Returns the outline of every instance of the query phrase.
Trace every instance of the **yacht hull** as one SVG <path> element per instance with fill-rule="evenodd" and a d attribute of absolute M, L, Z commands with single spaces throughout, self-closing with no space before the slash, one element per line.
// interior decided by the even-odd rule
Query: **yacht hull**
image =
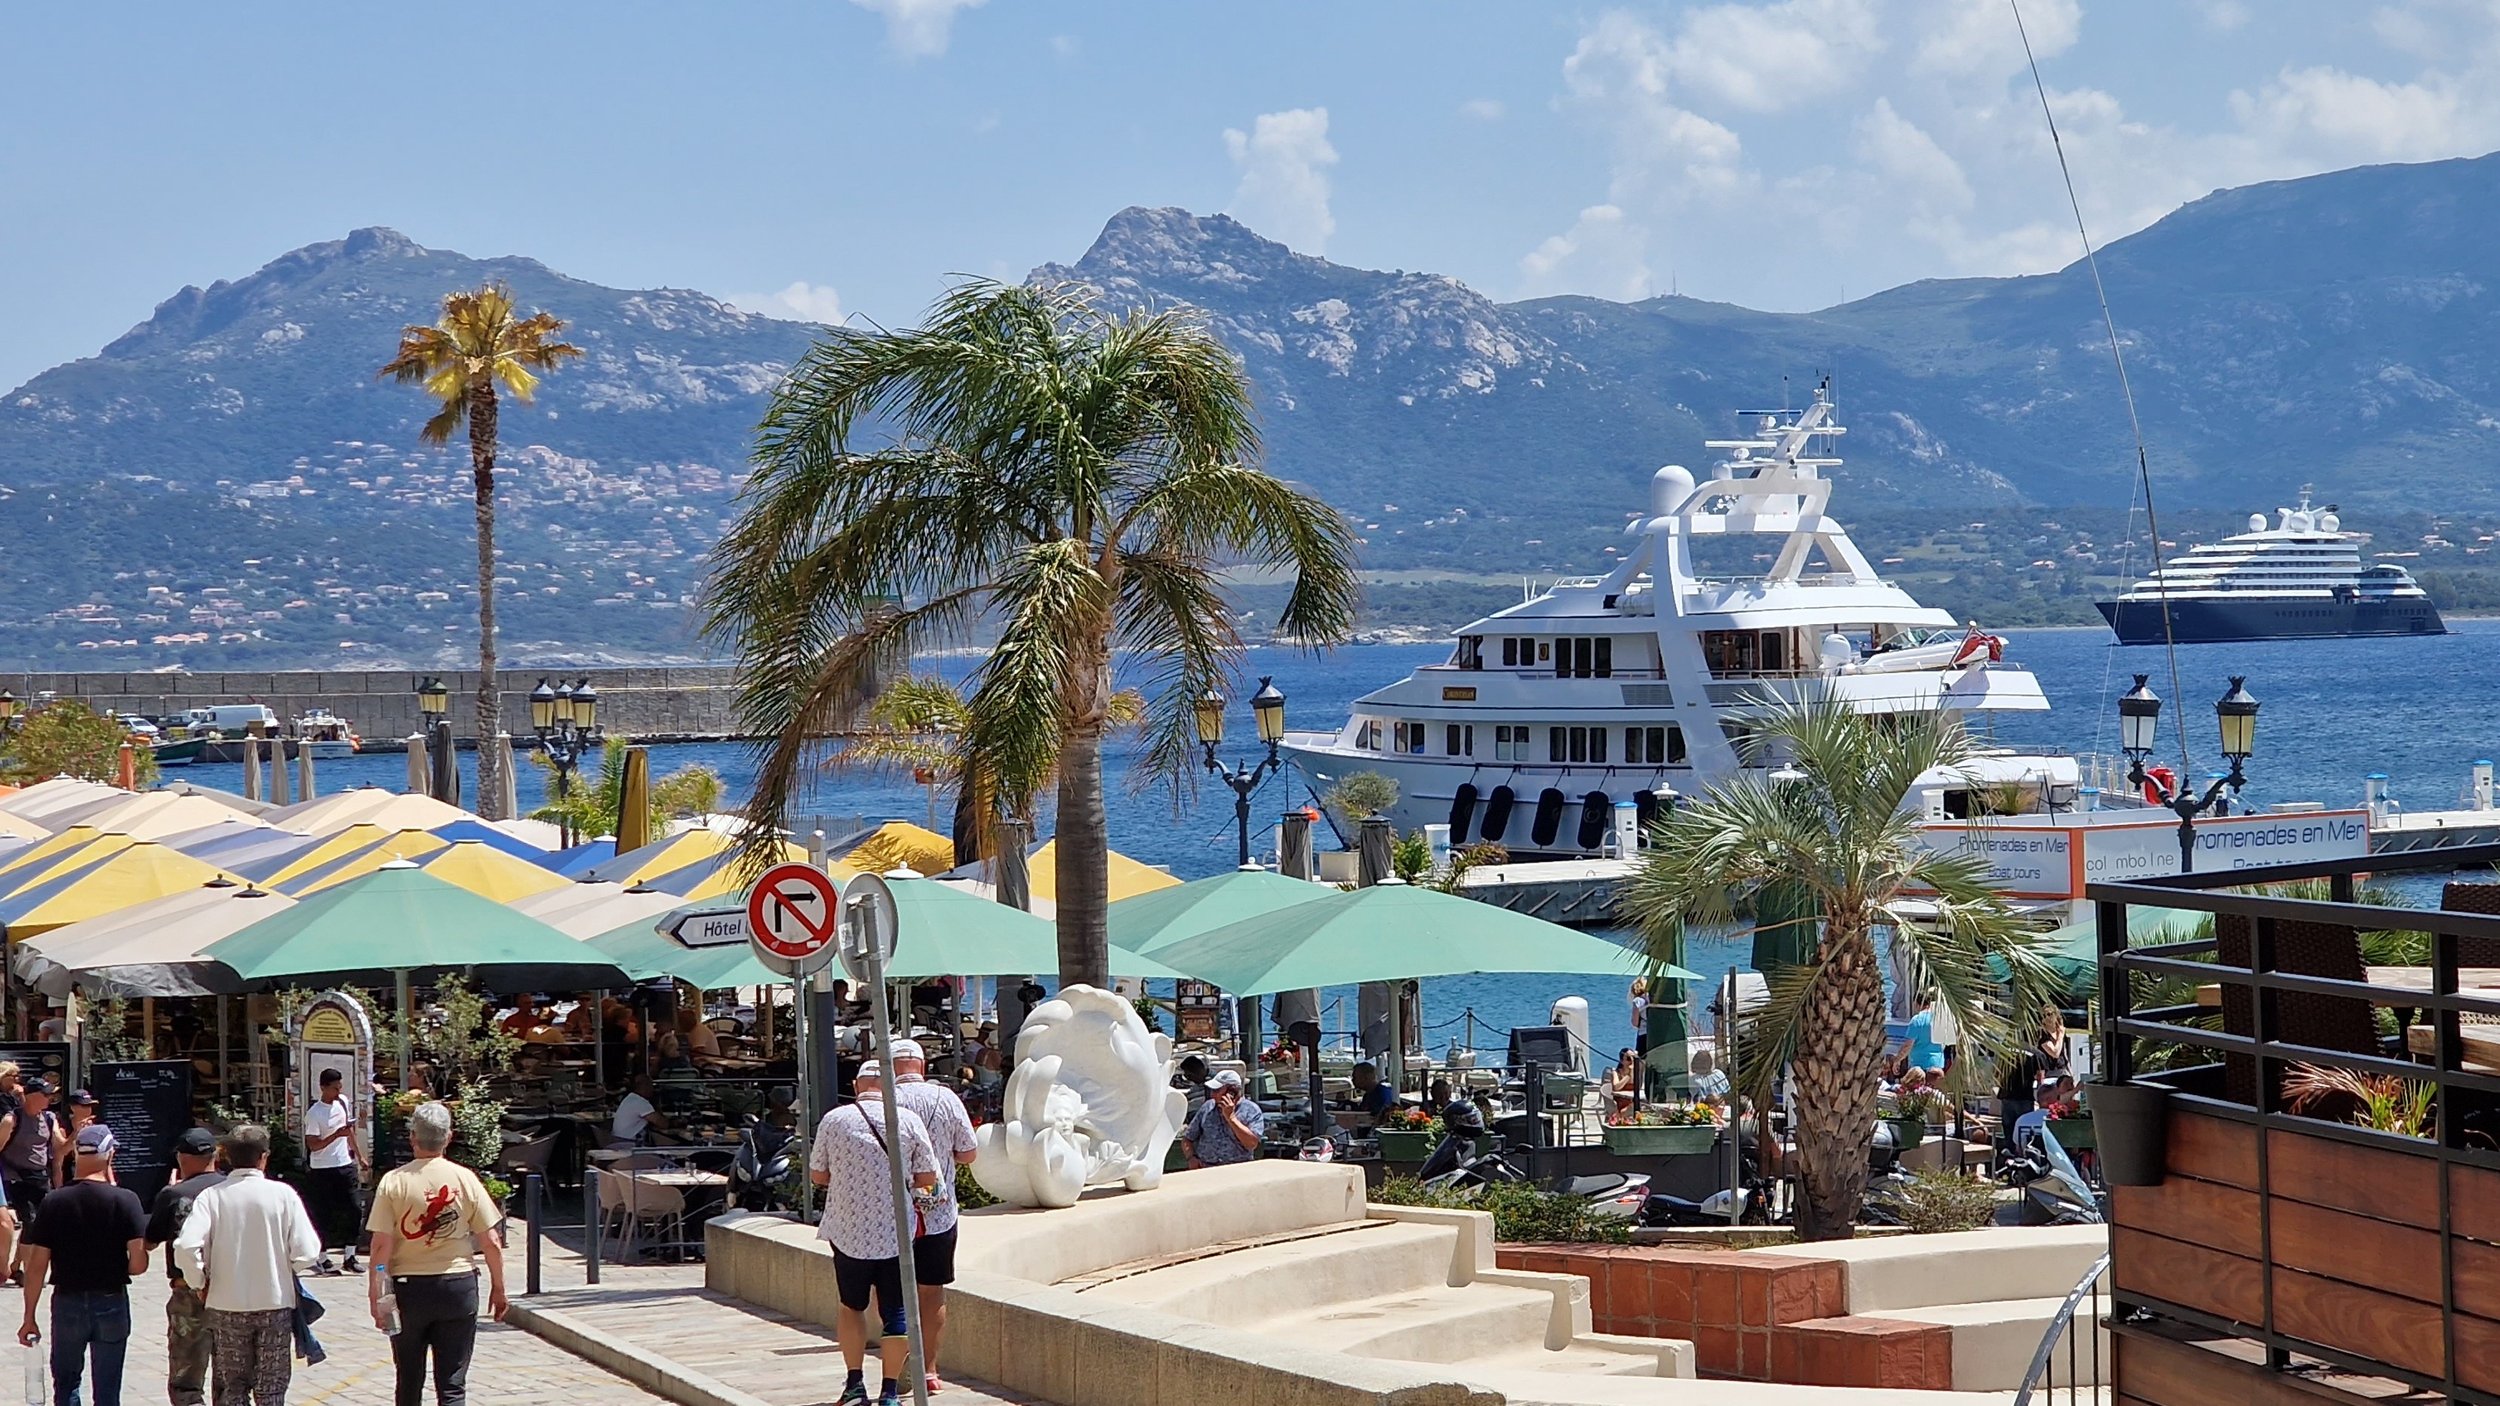
<path fill-rule="evenodd" d="M 2168 629 L 2157 601 L 2102 601 L 2095 604 L 2122 644 L 2205 643 L 2311 638 L 2435 635 L 2447 633 L 2436 607 L 2424 598 L 2404 598 L 2379 601 L 2285 600 L 2177 600 L 2170 603 Z"/>

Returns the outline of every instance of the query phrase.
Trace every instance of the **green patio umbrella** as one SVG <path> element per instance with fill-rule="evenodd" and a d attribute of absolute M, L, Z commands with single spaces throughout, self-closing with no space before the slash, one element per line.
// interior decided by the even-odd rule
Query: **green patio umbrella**
<path fill-rule="evenodd" d="M 683 981 L 699 990 L 778 984 L 789 979 L 760 965 L 747 942 L 689 946 L 655 927 L 652 918 L 636 919 L 585 941 L 638 981 L 666 977 Z"/>
<path fill-rule="evenodd" d="M 201 955 L 229 967 L 245 982 L 253 984 L 323 980 L 361 985 L 463 970 L 494 992 L 625 987 L 631 982 L 612 960 L 549 925 L 400 862 L 332 886 L 208 946 Z"/>
<path fill-rule="evenodd" d="M 943 976 L 1000 976 L 1052 971 L 1058 967 L 1055 924 L 1029 913 L 991 900 L 957 886 L 897 871 L 885 876 L 895 899 L 899 928 L 895 956 L 885 969 L 892 980 L 912 980 Z M 1182 975 L 1162 961 L 1114 946 L 1109 951 L 1109 971 L 1113 976 L 1170 979 Z"/>
<path fill-rule="evenodd" d="M 2057 976 L 2068 1003 L 2081 1005 L 2097 995 L 2099 948 L 2096 919 L 2088 917 L 2043 935 L 2041 953 L 2048 967 Z M 2131 945 L 2194 940 L 2204 930 L 2199 926 L 2207 914 L 2161 907 L 2130 907 L 2127 915 Z M 1989 957 L 1989 972 L 2002 982 L 2010 973 L 2002 957 Z"/>
<path fill-rule="evenodd" d="M 1339 894 L 1338 888 L 1263 870 L 1241 869 L 1127 897 L 1108 905 L 1108 939 L 1115 948 L 1150 954 L 1168 946 L 1230 924 Z"/>
<path fill-rule="evenodd" d="M 1234 923 L 1157 949 L 1155 958 L 1188 975 L 1207 980 L 1236 996 L 1414 978 L 1489 973 L 1572 973 L 1633 975 L 1645 969 L 1673 979 L 1698 980 L 1698 975 L 1679 967 L 1649 968 L 1641 956 L 1620 944 L 1495 906 L 1393 882 L 1325 897 Z"/>

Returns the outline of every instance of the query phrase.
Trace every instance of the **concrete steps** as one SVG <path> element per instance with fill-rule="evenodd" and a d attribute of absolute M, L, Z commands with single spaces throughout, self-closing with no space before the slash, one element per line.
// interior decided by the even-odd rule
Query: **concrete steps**
<path fill-rule="evenodd" d="M 2099 1226 L 2023 1228 L 1999 1227 L 1976 1231 L 1843 1242 L 1814 1246 L 1816 1256 L 1845 1260 L 1849 1311 L 1858 1315 L 1903 1316 L 1902 1310 L 1958 1304 L 2063 1297 L 2107 1248 L 2107 1229 Z"/>
<path fill-rule="evenodd" d="M 1087 1296 L 1151 1308 L 1208 1322 L 1241 1323 L 1306 1312 L 1329 1305 L 1452 1285 L 1454 1277 L 1454 1234 L 1440 1227 L 1376 1222 L 1328 1235 L 1245 1247 L 1094 1284 L 1082 1290 Z"/>
<path fill-rule="evenodd" d="M 2011 1390 L 2019 1386 L 2033 1356 L 2064 1300 L 2063 1293 L 2054 1298 L 2000 1300 L 1891 1310 L 1882 1316 L 1946 1327 L 1952 1334 L 1953 1385 L 1956 1391 Z M 2098 1362 L 2107 1376 L 2112 1354 L 2106 1333 L 2088 1321 L 2073 1322 L 2056 1349 L 2056 1372 L 2061 1383 L 2068 1377 L 2066 1352 L 2070 1344 L 2074 1351 L 2074 1375 L 2089 1382 L 2093 1370 L 2095 1342 L 2079 1335 L 2089 1333 L 2098 1339 Z"/>
<path fill-rule="evenodd" d="M 1474 1283 L 1462 1288 L 1437 1287 L 1332 1304 L 1315 1312 L 1273 1318 L 1257 1325 L 1256 1331 L 1308 1347 L 1382 1359 L 1455 1364 L 1532 1346 L 1541 1352 L 1555 1308 L 1552 1294 L 1536 1290 Z"/>

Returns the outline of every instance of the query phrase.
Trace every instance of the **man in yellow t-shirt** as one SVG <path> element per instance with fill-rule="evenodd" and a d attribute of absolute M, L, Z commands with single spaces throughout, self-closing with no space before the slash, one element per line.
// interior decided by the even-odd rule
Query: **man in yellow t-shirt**
<path fill-rule="evenodd" d="M 478 1309 L 476 1265 L 482 1259 L 490 1282 L 489 1315 L 500 1322 L 507 1306 L 501 1243 L 493 1232 L 499 1214 L 475 1173 L 444 1156 L 452 1136 L 451 1114 L 445 1104 L 430 1101 L 413 1111 L 408 1123 L 414 1160 L 385 1174 L 377 1188 L 368 1221 L 372 1237 L 369 1295 L 376 1325 L 392 1333 L 382 1305 L 386 1289 L 395 1296 L 398 1322 L 391 1338 L 398 1404 L 411 1406 L 422 1398 L 428 1354 L 433 1356 L 437 1406 L 464 1406 L 465 1378 L 474 1344 Z"/>

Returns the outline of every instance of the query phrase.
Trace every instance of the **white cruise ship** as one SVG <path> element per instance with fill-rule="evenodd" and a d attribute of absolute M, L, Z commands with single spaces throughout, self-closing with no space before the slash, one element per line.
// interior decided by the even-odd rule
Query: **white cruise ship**
<path fill-rule="evenodd" d="M 2251 515 L 2246 533 L 2188 549 L 2115 600 L 2096 603 L 2122 644 L 2192 643 L 2316 637 L 2444 634 L 2446 630 L 2436 608 L 2403 567 L 2383 561 L 2364 566 L 2358 550 L 2365 537 L 2344 532 L 2335 508 L 2312 509 L 2306 485 L 2298 507 L 2278 509 L 2278 521 L 2270 528 L 2263 513 Z"/>
<path fill-rule="evenodd" d="M 1627 525 L 1621 559 L 1607 575 L 1557 581 L 1541 595 L 1460 629 L 1450 658 L 1359 699 L 1336 733 L 1289 733 L 1284 750 L 1319 788 L 1365 770 L 1385 774 L 1400 788 L 1393 820 L 1402 831 L 1446 821 L 1454 845 L 1493 840 L 1516 854 L 1580 856 L 1614 852 L 1614 805 L 1629 799 L 1645 822 L 1658 806 L 1736 770 L 1745 711 L 1765 698 L 1820 693 L 1877 714 L 1942 709 L 1969 715 L 2048 708 L 2035 676 L 2002 657 L 2004 642 L 1926 606 L 1880 576 L 1826 509 L 1831 492 L 1829 442 L 1840 435 L 1826 382 L 1804 410 L 1747 413 L 1755 438 L 1709 442 L 1727 456 L 1703 482 L 1676 465 L 1652 475 L 1650 509 Z M 1909 804 L 1939 818 L 2074 804 L 2080 771 L 2074 758 L 1991 749 L 1966 767 L 1922 778 Z"/>

